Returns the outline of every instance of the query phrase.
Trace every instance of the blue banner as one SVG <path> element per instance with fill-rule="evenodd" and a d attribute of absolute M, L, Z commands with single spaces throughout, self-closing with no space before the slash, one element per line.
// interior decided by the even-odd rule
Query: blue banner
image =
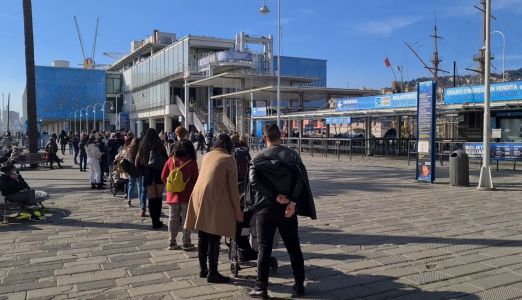
<path fill-rule="evenodd" d="M 471 86 L 449 88 L 444 89 L 444 104 L 480 103 L 484 102 L 484 85 L 477 85 Z M 491 85 L 491 101 L 499 101 L 522 100 L 522 81 L 516 81 L 518 82 L 497 83 Z"/>
<path fill-rule="evenodd" d="M 418 84 L 417 127 L 417 157 L 416 180 L 432 182 L 435 180 L 435 155 L 436 151 L 435 146 L 436 112 L 436 87 L 435 82 L 431 81 L 426 82 L 421 82 Z"/>
<path fill-rule="evenodd" d="M 522 159 L 522 143 L 490 143 L 491 157 L 492 160 L 505 160 Z M 466 142 L 465 145 L 465 151 L 470 159 L 483 159 L 483 151 L 484 147 L 482 142 Z"/>
<path fill-rule="evenodd" d="M 417 104 L 417 92 L 410 92 L 408 93 L 404 93 L 384 95 L 363 97 L 355 98 L 340 98 L 336 100 L 336 111 L 345 111 L 368 110 L 383 109 L 394 108 L 415 107 Z"/>

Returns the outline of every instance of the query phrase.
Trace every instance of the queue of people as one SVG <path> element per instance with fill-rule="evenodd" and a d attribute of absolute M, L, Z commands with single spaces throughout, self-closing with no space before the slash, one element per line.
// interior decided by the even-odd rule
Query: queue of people
<path fill-rule="evenodd" d="M 168 249 L 190 251 L 196 248 L 191 238 L 191 232 L 197 231 L 197 247 L 200 270 L 198 275 L 211 283 L 225 283 L 231 280 L 218 272 L 219 250 L 222 237 L 233 239 L 237 237 L 238 224 L 246 224 L 255 228 L 257 245 L 257 277 L 255 286 L 248 294 L 253 297 L 267 298 L 269 270 L 275 232 L 279 232 L 289 254 L 295 282 L 294 287 L 296 295 L 304 295 L 304 261 L 299 240 L 297 215 L 316 218 L 314 203 L 305 167 L 298 153 L 281 145 L 281 133 L 277 125 L 268 125 L 263 128 L 263 136 L 267 147 L 252 159 L 249 148 L 245 140 L 237 134 L 229 135 L 222 133 L 217 135 L 200 133 L 191 134 L 181 126 L 175 129 L 175 136 L 158 132 L 154 129 L 148 129 L 141 138 L 131 133 L 112 133 L 106 142 L 104 134 L 93 132 L 90 136 L 73 134 L 71 138 L 75 161 L 83 172 L 89 165 L 89 181 L 92 189 L 104 189 L 103 178 L 106 171 L 105 166 L 114 166 L 120 177 L 127 181 L 127 205 L 131 208 L 133 199 L 139 198 L 140 217 L 145 217 L 148 206 L 153 231 L 165 227 L 161 219 L 164 192 L 168 209 Z M 203 153 L 207 150 L 198 167 L 197 152 Z M 49 153 L 57 152 L 58 148 L 51 144 Z M 176 242 L 181 233 L 181 243 Z M 79 154 L 79 163 L 75 160 Z"/>

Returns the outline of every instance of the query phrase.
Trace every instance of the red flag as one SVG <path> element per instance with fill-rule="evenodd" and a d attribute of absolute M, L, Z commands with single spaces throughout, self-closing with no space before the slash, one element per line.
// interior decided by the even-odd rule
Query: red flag
<path fill-rule="evenodd" d="M 386 67 L 391 67 L 391 64 L 388 58 L 386 57 L 384 61 Z"/>

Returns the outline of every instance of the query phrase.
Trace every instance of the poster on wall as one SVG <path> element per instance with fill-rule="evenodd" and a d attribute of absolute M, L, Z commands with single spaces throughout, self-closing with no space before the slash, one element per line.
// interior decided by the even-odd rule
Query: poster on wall
<path fill-rule="evenodd" d="M 418 96 L 417 107 L 417 150 L 416 179 L 419 181 L 433 182 L 435 179 L 435 147 L 436 113 L 436 84 L 432 81 L 420 82 L 418 85 L 417 98 Z"/>

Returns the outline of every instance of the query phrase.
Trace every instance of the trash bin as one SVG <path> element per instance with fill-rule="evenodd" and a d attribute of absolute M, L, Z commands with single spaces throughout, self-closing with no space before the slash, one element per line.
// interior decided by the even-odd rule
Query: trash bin
<path fill-rule="evenodd" d="M 455 150 L 457 151 L 452 152 L 449 160 L 450 164 L 449 173 L 450 181 L 450 185 L 455 186 L 469 186 L 469 160 L 468 156 L 464 151 L 460 150 Z"/>

